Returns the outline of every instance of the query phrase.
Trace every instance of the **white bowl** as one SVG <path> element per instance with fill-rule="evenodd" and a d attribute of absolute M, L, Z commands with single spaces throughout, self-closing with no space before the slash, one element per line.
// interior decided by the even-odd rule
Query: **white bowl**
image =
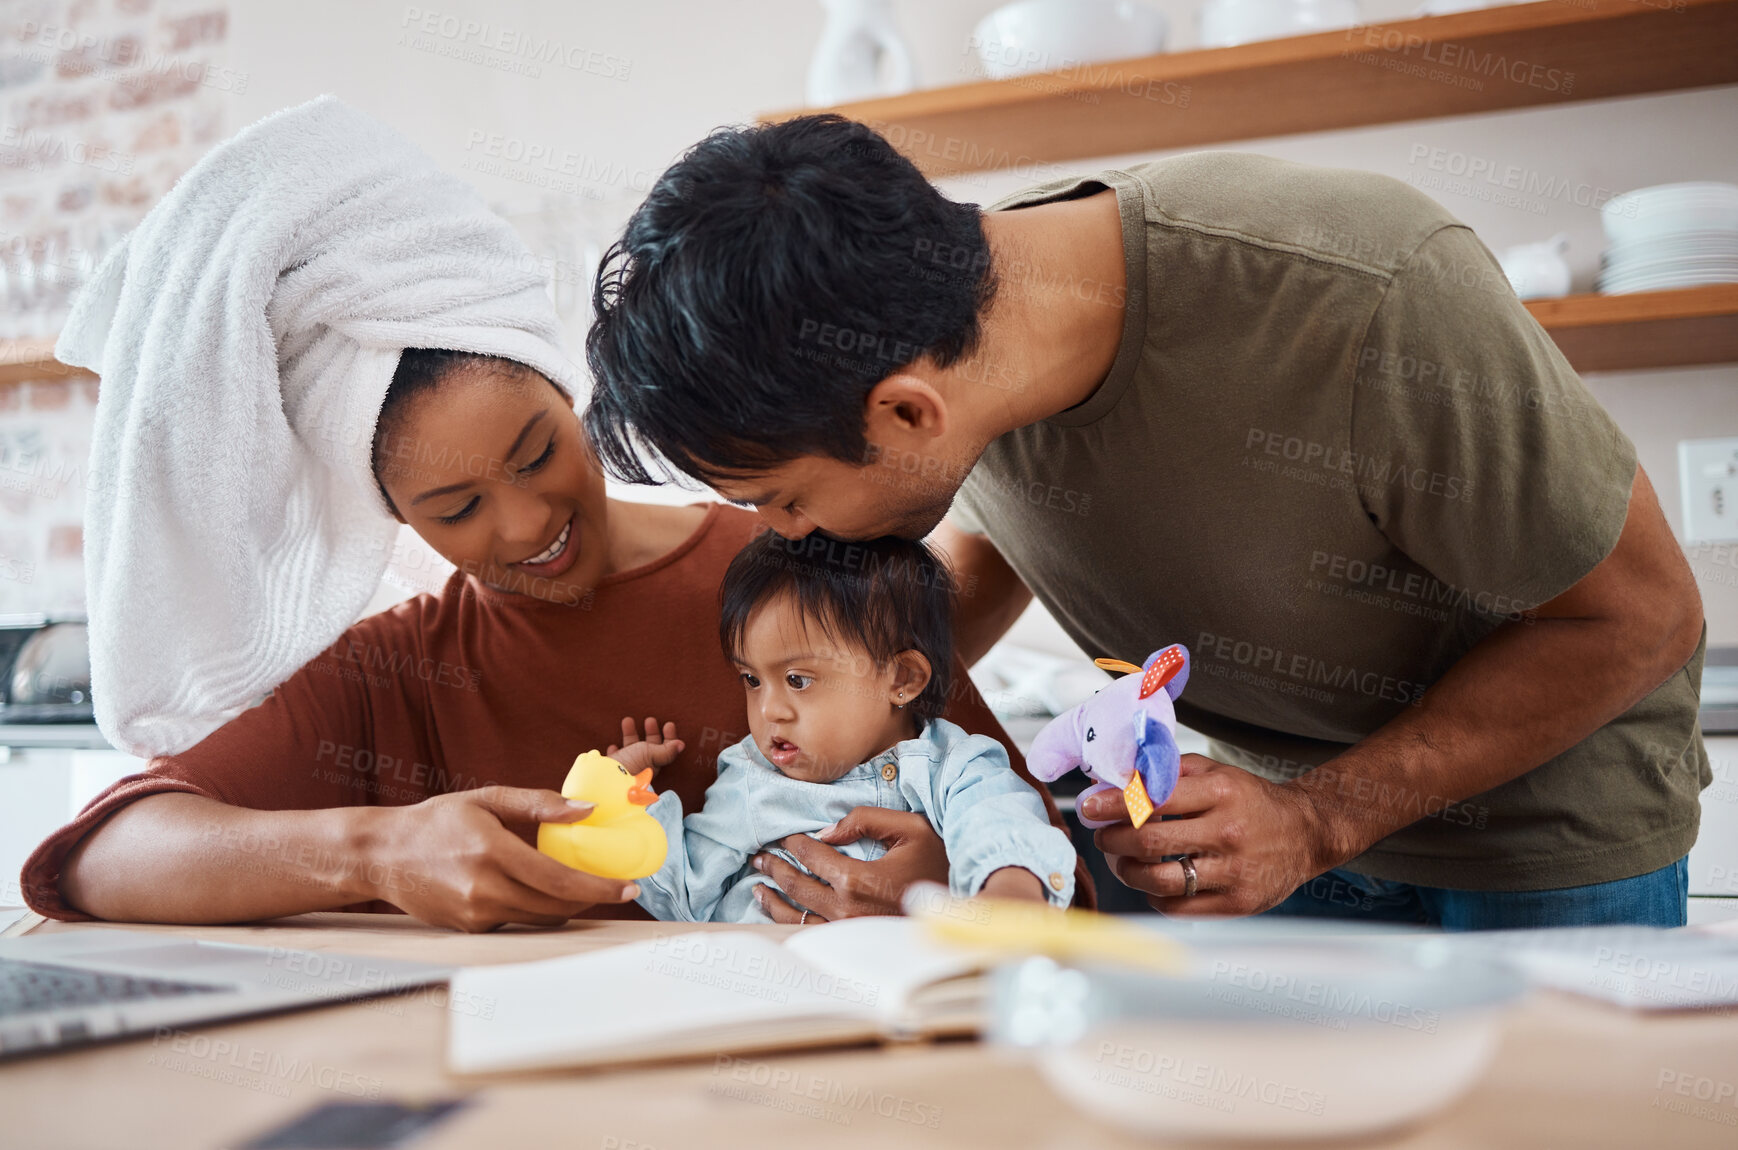
<path fill-rule="evenodd" d="M 1465 1092 L 1487 1067 L 1500 1038 L 1500 1011 L 1458 1013 L 1428 1035 L 1390 1027 L 1367 1028 L 1355 1034 L 1321 1035 L 1288 1030 L 1201 1025 L 1106 1025 L 1072 1045 L 1047 1050 L 1039 1066 L 1048 1084 L 1084 1112 L 1128 1130 L 1169 1139 L 1341 1139 L 1378 1132 L 1437 1111 Z"/>
<path fill-rule="evenodd" d="M 1202 47 L 1222 47 L 1349 27 L 1359 22 L 1361 12 L 1357 0 L 1207 0 L 1200 10 Z"/>
<path fill-rule="evenodd" d="M 1653 260 L 1634 260 L 1608 264 L 1603 270 L 1609 275 L 1647 275 L 1679 271 L 1691 271 L 1711 268 L 1726 270 L 1738 265 L 1738 255 L 1728 253 L 1690 256 L 1678 256 Z"/>
<path fill-rule="evenodd" d="M 1423 962 L 1377 953 L 1290 953 L 1253 947 L 1240 952 L 1214 948 L 1187 976 L 1166 978 L 1104 968 L 1068 969 L 1038 958 L 997 972 L 994 1035 L 1001 1043 L 1032 1048 L 1040 1072 L 1053 1089 L 1088 1115 L 1131 1131 L 1170 1139 L 1345 1139 L 1388 1129 L 1439 1110 L 1471 1087 L 1487 1067 L 1499 1043 L 1504 1014 L 1525 989 L 1519 977 L 1487 960 L 1459 957 Z"/>
<path fill-rule="evenodd" d="M 1604 294 L 1629 294 L 1643 292 L 1674 290 L 1728 283 L 1738 283 L 1738 266 L 1726 270 L 1682 271 L 1657 275 L 1626 278 L 1601 277 L 1596 289 Z"/>
<path fill-rule="evenodd" d="M 1608 244 L 1602 258 L 1612 264 L 1633 260 L 1651 260 L 1685 255 L 1730 254 L 1738 251 L 1738 231 L 1714 231 L 1684 232 L 1655 240 L 1636 243 Z"/>
<path fill-rule="evenodd" d="M 1696 231 L 1738 231 L 1738 185 L 1714 182 L 1688 182 L 1637 189 L 1614 197 L 1601 208 L 1602 222 L 1607 238 L 1614 245 L 1638 243 Z"/>
<path fill-rule="evenodd" d="M 1164 49 L 1169 22 L 1161 12 L 1133 0 L 1022 0 L 991 12 L 975 27 L 971 41 L 986 74 L 995 80 L 1028 74 L 1067 70 L 1085 64 L 1156 54 Z"/>

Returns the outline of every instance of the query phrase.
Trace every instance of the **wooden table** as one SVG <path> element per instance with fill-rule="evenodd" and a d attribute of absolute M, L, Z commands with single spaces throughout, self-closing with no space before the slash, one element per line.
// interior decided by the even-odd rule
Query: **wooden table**
<path fill-rule="evenodd" d="M 1062 1101 L 1022 1061 L 974 1043 L 857 1049 L 598 1073 L 557 1072 L 468 1079 L 444 1071 L 445 990 L 433 990 L 199 1029 L 203 1042 L 143 1039 L 0 1066 L 0 1144 L 17 1148 L 231 1147 L 322 1102 L 362 1097 L 409 1101 L 466 1096 L 471 1104 L 412 1144 L 415 1150 L 480 1147 L 646 1150 L 831 1146 L 1113 1148 L 1152 1145 L 1090 1120 Z M 1563 997 L 1541 994 L 1515 1010 L 1493 1066 L 1471 1093 L 1439 1115 L 1363 1147 L 1731 1147 L 1738 1144 L 1738 1013 L 1640 1016 Z M 515 930 L 470 937 L 429 928 L 402 916 L 317 914 L 240 927 L 125 927 L 209 939 L 461 964 L 488 964 L 550 957 L 644 937 L 655 924 L 577 922 L 557 931 Z M 89 927 L 46 922 L 35 930 L 55 932 Z M 1695 1098 L 1725 1085 L 1723 1102 Z"/>

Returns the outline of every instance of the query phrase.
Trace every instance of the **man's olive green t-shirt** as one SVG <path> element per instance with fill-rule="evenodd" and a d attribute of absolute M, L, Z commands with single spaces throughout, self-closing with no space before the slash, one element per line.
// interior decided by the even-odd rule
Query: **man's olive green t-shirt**
<path fill-rule="evenodd" d="M 1039 186 L 994 205 L 1003 211 L 1115 189 L 1125 238 L 1126 289 L 1048 279 L 1028 267 L 1000 267 L 1005 290 L 1064 293 L 1124 309 L 1123 341 L 1109 376 L 1085 402 L 996 439 L 967 479 L 950 514 L 961 528 L 987 536 L 1085 652 L 1137 662 L 1172 641 L 1189 647 L 1193 671 L 1177 708 L 1181 721 L 1210 737 L 1214 756 L 1279 782 L 1315 768 L 1404 711 L 1498 625 L 1540 626 L 1528 612 L 1574 585 L 1612 550 L 1624 525 L 1636 452 L 1511 291 L 1497 263 L 1471 231 L 1422 194 L 1390 178 L 1229 153 L 1201 153 Z M 1353 871 L 1396 881 L 1456 889 L 1543 890 L 1617 880 L 1655 870 L 1686 855 L 1698 832 L 1698 792 L 1712 780 L 1697 721 L 1702 652 L 1628 711 L 1553 760 L 1473 797 L 1378 792 L 1343 776 L 1335 791 L 1347 803 L 1399 804 L 1418 818 L 1346 865 Z"/>

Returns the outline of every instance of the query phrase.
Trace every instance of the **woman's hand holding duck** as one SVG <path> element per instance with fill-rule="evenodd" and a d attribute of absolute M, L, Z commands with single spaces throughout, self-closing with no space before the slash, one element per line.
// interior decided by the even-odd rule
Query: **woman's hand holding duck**
<path fill-rule="evenodd" d="M 492 930 L 509 922 L 556 927 L 596 904 L 625 902 L 638 895 L 638 885 L 574 870 L 538 852 L 512 828 L 580 820 L 590 813 L 590 804 L 573 804 L 553 790 L 491 786 L 433 797 L 411 806 L 380 809 L 380 817 L 363 851 L 381 864 L 369 868 L 367 897 L 383 899 L 427 923 L 473 932 Z"/>

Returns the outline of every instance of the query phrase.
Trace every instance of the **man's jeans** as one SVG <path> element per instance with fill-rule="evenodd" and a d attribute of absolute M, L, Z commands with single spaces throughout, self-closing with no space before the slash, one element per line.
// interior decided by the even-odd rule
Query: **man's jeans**
<path fill-rule="evenodd" d="M 1267 913 L 1435 925 L 1451 931 L 1621 924 L 1672 927 L 1685 925 L 1687 910 L 1687 857 L 1648 874 L 1616 881 L 1562 889 L 1513 892 L 1460 890 L 1419 886 L 1367 877 L 1337 868 L 1315 877 Z"/>

